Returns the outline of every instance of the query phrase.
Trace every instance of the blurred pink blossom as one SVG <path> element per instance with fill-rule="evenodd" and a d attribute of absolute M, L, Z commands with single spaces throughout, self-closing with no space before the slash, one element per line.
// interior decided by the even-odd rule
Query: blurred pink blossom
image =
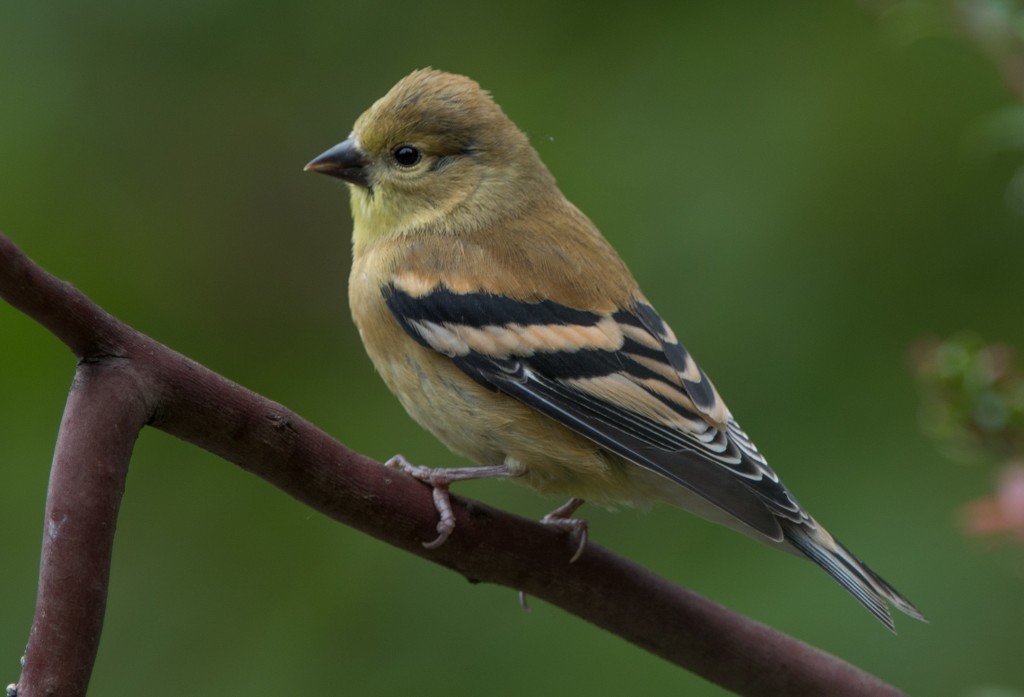
<path fill-rule="evenodd" d="M 994 496 L 975 500 L 968 503 L 961 509 L 965 531 L 969 534 L 977 536 L 1004 535 L 1016 541 L 1024 542 L 1024 464 L 1017 462 L 1004 467 L 1001 472 Z"/>

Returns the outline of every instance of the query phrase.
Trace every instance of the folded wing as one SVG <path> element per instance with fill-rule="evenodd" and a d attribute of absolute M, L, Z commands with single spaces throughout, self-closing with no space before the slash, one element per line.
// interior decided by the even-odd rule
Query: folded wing
<path fill-rule="evenodd" d="M 729 413 L 711 383 L 651 306 L 641 301 L 613 312 L 595 312 L 568 307 L 548 300 L 527 302 L 488 293 L 456 293 L 442 285 L 430 288 L 396 279 L 383 289 L 387 305 L 403 329 L 419 343 L 446 356 L 479 384 L 513 397 L 616 454 L 684 486 L 770 539 L 783 540 L 779 519 L 814 525 Z"/>

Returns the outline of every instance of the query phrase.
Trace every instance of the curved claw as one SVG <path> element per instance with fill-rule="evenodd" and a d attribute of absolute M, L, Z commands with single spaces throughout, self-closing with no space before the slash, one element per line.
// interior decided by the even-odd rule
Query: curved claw
<path fill-rule="evenodd" d="M 586 520 L 571 517 L 574 512 L 586 502 L 582 499 L 572 498 L 561 506 L 543 517 L 540 523 L 567 530 L 578 539 L 578 546 L 569 561 L 570 564 L 575 562 L 582 556 L 588 541 L 588 524 Z M 518 593 L 519 604 L 524 611 L 530 611 L 527 601 L 527 594 L 521 589 Z"/>
<path fill-rule="evenodd" d="M 578 498 L 572 498 L 568 502 L 541 518 L 542 523 L 567 530 L 578 539 L 578 547 L 568 563 L 575 563 L 582 555 L 588 542 L 588 525 L 587 520 L 570 517 L 586 501 Z"/>

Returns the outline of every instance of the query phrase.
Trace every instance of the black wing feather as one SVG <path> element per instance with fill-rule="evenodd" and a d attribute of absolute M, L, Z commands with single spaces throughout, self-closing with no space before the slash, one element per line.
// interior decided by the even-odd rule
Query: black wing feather
<path fill-rule="evenodd" d="M 775 517 L 741 480 L 719 465 L 679 442 L 670 450 L 653 443 L 659 442 L 659 429 L 638 414 L 626 419 L 612 407 L 585 394 L 534 374 L 526 374 L 521 361 L 502 361 L 508 365 L 495 372 L 495 362 L 481 370 L 472 360 L 454 359 L 457 365 L 479 382 L 490 385 L 519 400 L 615 453 L 639 465 L 658 473 L 691 490 L 771 539 L 782 540 L 782 531 Z"/>

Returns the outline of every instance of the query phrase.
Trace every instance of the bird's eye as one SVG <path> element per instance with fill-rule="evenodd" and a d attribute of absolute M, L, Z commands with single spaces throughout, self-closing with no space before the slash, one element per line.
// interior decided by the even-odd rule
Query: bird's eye
<path fill-rule="evenodd" d="M 411 145 L 405 144 L 397 147 L 393 152 L 394 159 L 401 167 L 411 167 L 419 163 L 422 157 L 420 150 Z"/>

